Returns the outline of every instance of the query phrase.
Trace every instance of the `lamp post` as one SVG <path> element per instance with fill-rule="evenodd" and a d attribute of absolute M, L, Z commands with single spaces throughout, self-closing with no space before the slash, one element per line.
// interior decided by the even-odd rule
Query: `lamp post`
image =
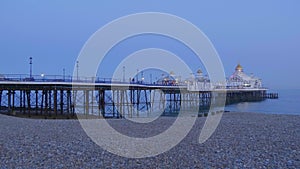
<path fill-rule="evenodd" d="M 123 82 L 125 82 L 125 66 L 123 66 Z"/>
<path fill-rule="evenodd" d="M 77 80 L 79 80 L 79 61 L 76 62 L 77 76 Z"/>
<path fill-rule="evenodd" d="M 30 79 L 32 79 L 32 57 L 28 58 L 30 59 L 30 63 L 29 61 L 30 67 Z"/>

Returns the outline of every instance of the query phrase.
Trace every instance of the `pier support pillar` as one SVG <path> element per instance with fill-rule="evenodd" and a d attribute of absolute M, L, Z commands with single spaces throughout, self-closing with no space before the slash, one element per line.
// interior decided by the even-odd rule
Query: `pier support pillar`
<path fill-rule="evenodd" d="M 13 90 L 12 93 L 12 111 L 14 111 L 15 107 L 15 90 Z"/>
<path fill-rule="evenodd" d="M 35 112 L 37 116 L 38 114 L 38 90 L 35 90 Z"/>
<path fill-rule="evenodd" d="M 43 114 L 44 102 L 44 98 L 45 92 L 43 89 L 42 94 L 41 101 L 40 112 L 41 116 Z"/>
<path fill-rule="evenodd" d="M 115 110 L 116 112 L 115 105 L 115 91 L 113 90 L 111 90 L 112 94 L 112 104 L 113 108 L 112 106 L 113 111 L 112 109 L 113 113 L 112 111 L 113 114 L 113 117 L 115 117 Z"/>
<path fill-rule="evenodd" d="M 105 117 L 105 90 L 101 90 L 101 95 L 100 99 L 101 99 L 100 103 L 102 116 Z"/>
<path fill-rule="evenodd" d="M 64 99 L 64 91 L 62 90 L 60 90 L 60 114 L 63 114 L 63 108 L 64 102 L 63 104 L 64 101 L 63 97 Z"/>
<path fill-rule="evenodd" d="M 26 111 L 26 92 L 24 89 L 22 92 L 22 97 L 21 95 L 22 99 L 22 109 L 24 115 Z"/>
<path fill-rule="evenodd" d="M 26 90 L 27 102 L 27 107 L 29 116 L 30 116 L 31 106 L 31 90 Z"/>
<path fill-rule="evenodd" d="M 69 114 L 71 111 L 71 91 L 69 90 L 67 90 L 67 113 Z"/>
<path fill-rule="evenodd" d="M 2 90 L 0 90 L 0 112 L 2 108 Z"/>
<path fill-rule="evenodd" d="M 11 91 L 9 90 L 7 91 L 8 103 L 8 110 L 10 113 L 11 109 Z"/>
<path fill-rule="evenodd" d="M 89 90 L 85 90 L 84 93 L 85 100 L 84 104 L 85 110 L 84 111 L 85 115 L 88 115 L 89 113 Z"/>
<path fill-rule="evenodd" d="M 44 91 L 45 101 L 45 115 L 48 115 L 48 102 L 49 104 L 48 99 L 48 91 L 46 90 Z"/>
<path fill-rule="evenodd" d="M 48 107 L 49 105 L 48 109 L 50 113 L 50 116 L 52 113 L 51 109 L 52 111 L 52 91 L 51 90 L 47 91 L 49 92 L 49 102 Z"/>
<path fill-rule="evenodd" d="M 55 93 L 53 95 L 54 99 L 53 97 L 54 105 L 53 103 L 54 113 L 56 117 L 57 115 L 57 92 L 56 88 L 53 92 Z"/>

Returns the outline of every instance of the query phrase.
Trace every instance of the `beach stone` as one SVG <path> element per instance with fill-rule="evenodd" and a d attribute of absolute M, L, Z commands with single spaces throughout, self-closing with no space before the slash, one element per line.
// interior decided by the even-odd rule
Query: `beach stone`
<path fill-rule="evenodd" d="M 198 144 L 198 138 L 206 118 L 202 117 L 197 118 L 196 122 L 193 128 L 185 138 L 176 146 L 170 150 L 162 154 L 152 157 L 137 159 L 131 159 L 118 156 L 106 151 L 93 142 L 85 133 L 77 120 L 59 120 L 29 119 L 0 115 L 0 168 L 114 168 L 300 168 L 300 116 L 294 115 L 277 115 L 253 113 L 245 113 L 225 112 L 217 129 L 207 141 L 202 144 Z M 174 117 L 162 117 L 151 125 L 145 125 L 135 126 L 136 124 L 127 122 L 123 119 L 117 120 L 114 119 L 108 120 L 117 130 L 131 137 L 140 137 L 140 138 L 153 136 L 168 128 L 174 121 Z"/>

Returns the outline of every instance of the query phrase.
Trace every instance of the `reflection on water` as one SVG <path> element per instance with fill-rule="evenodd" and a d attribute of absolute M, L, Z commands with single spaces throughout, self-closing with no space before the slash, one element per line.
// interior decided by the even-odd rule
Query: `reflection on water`
<path fill-rule="evenodd" d="M 158 92 L 155 96 L 153 91 L 151 94 L 151 102 L 145 98 L 143 101 L 143 99 L 138 103 L 134 98 L 131 104 L 130 100 L 127 104 L 119 104 L 120 100 L 114 100 L 112 96 L 108 96 L 106 102 L 104 109 L 106 117 L 115 117 L 119 115 L 123 117 L 138 118 L 142 117 L 155 119 L 159 116 L 178 116 L 179 112 L 184 112 L 187 114 L 193 112 L 198 112 L 201 117 L 209 112 L 219 112 L 223 110 L 215 105 L 213 110 L 209 110 L 210 104 L 216 102 L 209 99 L 200 101 L 196 99 L 190 100 L 180 101 L 180 99 L 172 99 L 168 97 L 161 99 L 161 96 Z M 225 106 L 225 111 L 242 112 L 256 112 L 260 113 L 281 114 L 300 114 L 300 90 L 278 90 L 279 95 L 279 99 L 268 99 L 263 101 L 255 102 L 246 102 L 229 105 Z M 99 113 L 99 108 L 97 102 L 93 103 L 93 101 L 90 106 L 89 114 L 95 114 Z M 85 112 L 85 107 L 77 106 L 77 112 Z M 176 98 L 180 98 L 176 94 Z"/>

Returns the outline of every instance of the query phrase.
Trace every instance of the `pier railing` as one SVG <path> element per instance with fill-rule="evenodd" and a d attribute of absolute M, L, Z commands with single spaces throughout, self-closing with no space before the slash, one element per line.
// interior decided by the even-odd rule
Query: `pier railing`
<path fill-rule="evenodd" d="M 72 83 L 70 82 L 89 83 L 98 83 L 117 84 L 134 84 L 153 85 L 170 85 L 168 84 L 161 84 L 151 83 L 143 81 L 123 81 L 120 79 L 107 78 L 93 77 L 86 77 L 80 76 L 76 77 L 68 75 L 47 75 L 43 74 L 39 75 L 32 75 L 31 77 L 27 74 L 0 74 L 0 81 L 20 82 L 67 82 Z"/>
<path fill-rule="evenodd" d="M 107 78 L 91 77 L 83 77 L 81 76 L 75 77 L 68 75 L 48 75 L 44 74 L 38 75 L 32 75 L 31 77 L 27 74 L 7 74 L 1 75 L 0 73 L 0 81 L 15 81 L 20 82 L 24 81 L 41 82 L 73 82 L 71 81 L 80 82 L 94 82 L 109 83 L 116 82 L 120 83 L 122 81 L 118 79 Z"/>
<path fill-rule="evenodd" d="M 232 86 L 224 84 L 223 85 L 217 84 L 216 85 L 209 83 L 204 83 L 204 85 L 197 86 L 189 85 L 188 81 L 173 83 L 160 83 L 156 82 L 138 81 L 124 81 L 120 79 L 109 78 L 91 77 L 76 76 L 64 75 L 45 75 L 47 74 L 33 75 L 31 77 L 27 74 L 0 74 L 0 82 L 2 81 L 17 82 L 65 82 L 70 83 L 74 82 L 83 83 L 93 83 L 100 84 L 98 83 L 104 84 L 102 83 L 109 84 L 125 84 L 123 85 L 138 84 L 152 86 L 178 86 L 185 87 L 190 91 L 211 91 L 217 89 L 223 89 L 232 90 L 236 89 L 240 90 L 244 89 L 248 90 L 255 89 L 263 90 L 267 90 L 268 89 L 263 87 L 259 88 L 251 88 L 236 86 Z M 267 98 L 272 97 L 270 96 L 266 97 Z"/>

